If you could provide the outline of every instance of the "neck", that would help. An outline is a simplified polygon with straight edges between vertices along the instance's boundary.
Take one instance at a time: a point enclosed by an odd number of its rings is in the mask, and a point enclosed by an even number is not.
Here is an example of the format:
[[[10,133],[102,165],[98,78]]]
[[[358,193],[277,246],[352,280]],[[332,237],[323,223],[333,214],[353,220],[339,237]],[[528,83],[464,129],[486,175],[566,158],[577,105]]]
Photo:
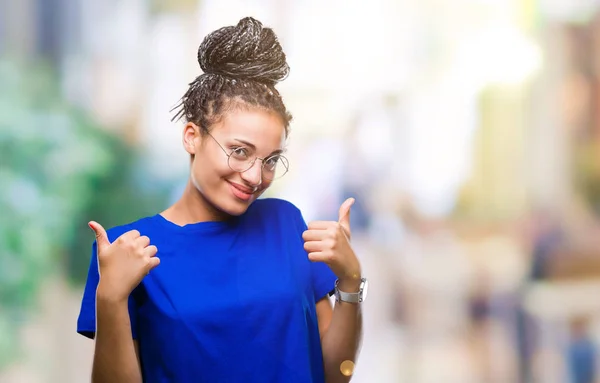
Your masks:
[[[227,220],[229,216],[216,208],[208,201],[204,197],[193,184],[191,180],[189,180],[183,193],[180,199],[171,206],[161,213],[164,218],[176,224],[181,226],[194,223],[213,221],[222,221]]]

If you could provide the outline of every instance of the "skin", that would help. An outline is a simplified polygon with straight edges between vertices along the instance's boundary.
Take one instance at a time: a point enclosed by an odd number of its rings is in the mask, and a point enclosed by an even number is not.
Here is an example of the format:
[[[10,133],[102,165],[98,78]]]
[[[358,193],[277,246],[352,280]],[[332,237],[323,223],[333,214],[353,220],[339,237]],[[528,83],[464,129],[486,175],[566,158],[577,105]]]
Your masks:
[[[236,110],[225,116],[211,128],[210,135],[200,134],[200,128],[191,122],[184,127],[183,138],[184,149],[192,156],[190,178],[182,198],[161,214],[168,220],[181,225],[195,222],[224,220],[231,216],[242,215],[252,203],[271,185],[271,181],[261,178],[261,163],[257,159],[252,168],[243,173],[235,172],[228,167],[226,155],[215,140],[226,150],[230,152],[235,147],[243,146],[249,149],[250,155],[265,158],[273,154],[283,151],[285,142],[285,130],[281,119],[275,114],[260,109]],[[232,194],[231,187],[238,187],[254,193],[249,201],[242,201]],[[246,142],[256,146],[255,150],[241,142]]]
[[[286,137],[284,123],[278,115],[264,109],[245,107],[231,111],[210,128],[210,135],[201,133],[200,127],[188,122],[183,129],[183,147],[191,156],[190,177],[182,197],[173,205],[161,213],[167,220],[182,226],[190,223],[226,220],[231,217],[241,215],[272,183],[262,177],[261,161],[257,160],[250,169],[242,173],[231,170],[227,163],[227,156],[219,144],[228,152],[239,146],[246,147],[251,157],[266,158],[283,150]],[[97,332],[92,377],[93,383],[116,382],[142,382],[137,341],[132,340],[127,303],[129,294],[153,268],[158,266],[157,249],[149,244],[149,239],[136,231],[125,233],[111,244],[102,225],[90,221],[90,227],[96,233],[100,279],[97,291]],[[350,207],[354,201],[350,199],[340,206],[339,220],[311,222],[303,236],[309,259],[314,262],[326,262],[339,279],[339,286],[342,291],[355,292],[359,289],[361,270],[358,260],[350,244]],[[326,379],[327,383],[348,382],[351,378],[341,373],[340,366],[344,361],[355,361],[359,347],[362,326],[360,305],[348,303],[336,303],[335,310],[327,297],[317,302],[316,308],[322,343]]]

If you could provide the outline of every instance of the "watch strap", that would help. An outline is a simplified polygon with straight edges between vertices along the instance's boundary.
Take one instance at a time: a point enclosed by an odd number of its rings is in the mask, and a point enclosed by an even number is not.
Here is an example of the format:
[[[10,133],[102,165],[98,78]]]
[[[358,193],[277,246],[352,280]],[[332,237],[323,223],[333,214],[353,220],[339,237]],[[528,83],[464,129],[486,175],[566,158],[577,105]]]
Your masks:
[[[351,303],[361,303],[363,299],[362,298],[363,289],[365,278],[362,277],[360,287],[358,292],[350,293],[341,291],[338,287],[339,281],[340,280],[336,280],[335,285],[335,293],[336,301]]]

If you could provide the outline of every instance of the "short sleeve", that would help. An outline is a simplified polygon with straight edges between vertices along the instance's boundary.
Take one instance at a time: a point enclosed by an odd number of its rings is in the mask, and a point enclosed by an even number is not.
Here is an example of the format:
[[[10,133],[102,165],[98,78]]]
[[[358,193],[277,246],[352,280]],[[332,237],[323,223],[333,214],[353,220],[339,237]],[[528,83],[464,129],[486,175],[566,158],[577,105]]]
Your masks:
[[[96,329],[96,291],[99,280],[99,275],[97,257],[97,248],[95,240],[92,246],[92,251],[87,280],[84,289],[79,316],[77,322],[77,333],[94,340]],[[129,304],[129,312],[133,339],[137,339],[137,311],[134,299],[131,295],[128,302]]]
[[[312,282],[315,298],[315,302],[317,302],[323,298],[328,295],[330,296],[334,293],[335,282],[337,278],[331,270],[325,263],[319,262],[313,262],[311,265]]]
[[[317,302],[328,295],[333,295],[335,284],[337,277],[331,270],[328,265],[322,262],[311,262],[310,270],[312,287],[314,294],[315,302]],[[307,230],[307,225],[299,209],[296,208],[297,212],[296,214],[300,237],[304,231]]]

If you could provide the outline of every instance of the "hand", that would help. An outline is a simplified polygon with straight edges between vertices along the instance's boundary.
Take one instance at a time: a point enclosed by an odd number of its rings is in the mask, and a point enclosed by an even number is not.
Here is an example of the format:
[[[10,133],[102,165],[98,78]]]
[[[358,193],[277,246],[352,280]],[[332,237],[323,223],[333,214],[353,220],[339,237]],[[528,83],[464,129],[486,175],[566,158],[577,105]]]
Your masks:
[[[150,239],[146,236],[141,236],[137,229],[124,233],[111,244],[105,230],[99,223],[93,221],[88,224],[96,235],[98,265],[100,277],[98,292],[108,299],[119,301],[126,301],[133,290],[150,271],[160,263],[159,257],[155,257],[157,251],[156,246],[150,245]]]
[[[338,222],[332,221],[316,221],[308,223],[308,229],[303,233],[304,247],[308,254],[309,259],[314,262],[323,262],[327,264],[340,280],[340,284],[354,283],[357,287],[360,283],[361,273],[361,266],[350,244],[351,231],[350,226],[350,209],[355,201],[353,198],[348,198],[341,206],[339,210],[339,218]]]

